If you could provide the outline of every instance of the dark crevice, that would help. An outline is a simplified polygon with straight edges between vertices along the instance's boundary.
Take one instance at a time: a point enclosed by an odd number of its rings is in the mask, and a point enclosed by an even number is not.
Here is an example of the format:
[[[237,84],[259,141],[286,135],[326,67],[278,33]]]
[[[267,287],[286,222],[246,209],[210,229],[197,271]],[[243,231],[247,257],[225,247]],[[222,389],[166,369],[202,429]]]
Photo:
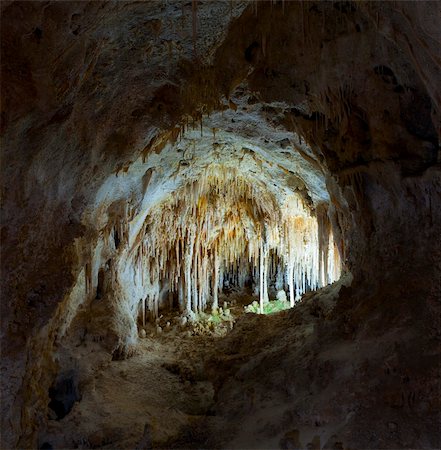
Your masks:
[[[246,60],[250,63],[255,63],[257,58],[258,52],[260,48],[260,46],[258,42],[254,41],[253,43],[249,45],[245,51],[244,55]]]
[[[120,240],[119,234],[117,229],[115,229],[114,232],[114,241],[115,249],[118,249],[121,241]]]
[[[49,389],[49,395],[50,401],[48,406],[55,414],[56,420],[61,420],[70,412],[75,402],[80,401],[81,398],[78,386],[78,376],[75,370],[72,370],[67,372],[60,374],[54,384]]]
[[[374,66],[374,72],[381,77],[384,82],[388,84],[398,85],[396,84],[398,84],[396,76],[390,68],[384,65]]]

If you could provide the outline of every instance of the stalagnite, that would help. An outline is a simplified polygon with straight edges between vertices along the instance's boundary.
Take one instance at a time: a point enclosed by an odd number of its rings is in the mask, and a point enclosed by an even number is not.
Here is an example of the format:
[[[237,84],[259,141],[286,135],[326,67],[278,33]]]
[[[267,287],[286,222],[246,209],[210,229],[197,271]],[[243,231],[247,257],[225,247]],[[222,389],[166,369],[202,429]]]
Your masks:
[[[209,166],[198,179],[184,186],[159,205],[147,218],[133,252],[138,277],[145,288],[147,300],[146,306],[153,318],[158,315],[159,292],[164,289],[177,293],[179,305],[182,312],[197,313],[206,309],[209,304],[215,310],[218,306],[218,295],[225,281],[242,288],[249,279],[259,286],[260,308],[268,299],[268,278],[270,274],[283,283],[288,288],[291,305],[307,290],[314,290],[340,277],[340,257],[334,242],[325,207],[321,206],[314,212],[306,206],[299,195],[291,195],[278,202],[273,194],[259,181],[248,179],[231,168],[214,164]]]

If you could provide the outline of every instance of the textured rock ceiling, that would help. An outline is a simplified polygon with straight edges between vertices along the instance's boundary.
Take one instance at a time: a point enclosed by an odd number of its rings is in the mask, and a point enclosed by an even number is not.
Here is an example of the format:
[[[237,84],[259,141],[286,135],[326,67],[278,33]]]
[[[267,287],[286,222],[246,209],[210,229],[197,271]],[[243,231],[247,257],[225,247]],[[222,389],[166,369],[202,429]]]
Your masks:
[[[203,118],[201,122],[190,121],[181,128],[176,128],[176,142],[167,144],[159,153],[153,152],[147,156],[141,156],[122,171],[118,171],[106,180],[98,192],[90,213],[94,220],[100,220],[93,215],[99,210],[98,206],[104,203],[108,205],[121,198],[126,198],[128,194],[134,192],[138,194],[134,201],[140,202],[140,216],[135,219],[140,223],[155,204],[183,185],[198,179],[207,167],[213,164],[221,165],[238,171],[252,183],[260,182],[282,202],[286,196],[295,192],[300,194],[311,207],[321,202],[329,202],[329,195],[325,185],[325,175],[322,167],[309,147],[297,134],[288,131],[272,120],[275,113],[282,117],[287,108],[284,104],[263,105],[258,103],[249,105],[250,95],[240,98],[232,97],[237,109],[217,112]],[[148,189],[142,191],[143,185],[138,182],[146,173],[150,175]],[[136,234],[137,227],[131,230]]]
[[[2,334],[6,376],[2,416],[6,420],[5,447],[35,445],[37,423],[44,422],[48,388],[56,371],[54,352],[80,306],[96,288],[98,271],[111,258],[122,272],[112,272],[112,278],[123,276],[129,241],[133,241],[148,211],[185,183],[198,178],[207,164],[214,161],[240,170],[249,180],[261,180],[279,199],[291,191],[298,192],[312,209],[324,201],[347,268],[354,274],[354,285],[346,293],[341,308],[355,308],[358,321],[384,304],[381,315],[400,307],[418,323],[434,314],[423,300],[438,294],[433,281],[439,279],[440,179],[440,2],[238,2],[234,1],[180,2],[29,2],[7,1],[1,2],[2,98]],[[107,244],[106,237],[123,222],[130,225],[130,238],[119,250]],[[109,348],[129,345],[134,330],[115,329]],[[131,314],[116,301],[109,318]]]

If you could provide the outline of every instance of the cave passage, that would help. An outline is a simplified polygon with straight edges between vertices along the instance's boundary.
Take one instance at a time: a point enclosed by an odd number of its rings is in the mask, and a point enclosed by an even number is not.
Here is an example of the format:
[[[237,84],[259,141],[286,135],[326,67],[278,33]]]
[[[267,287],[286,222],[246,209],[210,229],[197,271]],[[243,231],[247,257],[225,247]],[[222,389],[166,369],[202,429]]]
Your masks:
[[[301,196],[295,193],[287,193],[277,196],[270,192],[265,183],[248,178],[236,170],[217,164],[210,164],[198,179],[191,182],[171,194],[149,214],[139,235],[135,248],[134,280],[145,289],[146,294],[140,306],[142,321],[145,326],[146,315],[157,319],[161,306],[176,303],[181,311],[190,314],[201,313],[210,305],[213,312],[217,310],[219,294],[226,287],[234,286],[239,289],[252,286],[253,291],[259,298],[259,311],[263,313],[264,303],[279,290],[288,290],[291,308],[303,293],[326,285],[339,278],[341,267],[339,250],[334,242],[331,226],[325,213],[326,207],[323,203],[313,210],[305,204]]]
[[[240,1],[232,0],[80,1],[0,1],[1,75],[1,164],[0,448],[9,449],[388,449],[440,449],[441,225],[441,34],[441,1]]]

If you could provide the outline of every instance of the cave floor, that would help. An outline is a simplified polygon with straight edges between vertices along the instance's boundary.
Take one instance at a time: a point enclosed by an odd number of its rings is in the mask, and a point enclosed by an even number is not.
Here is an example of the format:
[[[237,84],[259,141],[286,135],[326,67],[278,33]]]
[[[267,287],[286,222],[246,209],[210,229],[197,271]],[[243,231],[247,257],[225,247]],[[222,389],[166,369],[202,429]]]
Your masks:
[[[75,403],[69,414],[61,420],[49,420],[45,432],[40,435],[40,445],[47,441],[54,449],[71,448],[133,449],[164,448],[225,448],[248,449],[291,448],[332,449],[355,448],[437,448],[438,436],[436,414],[429,400],[435,385],[426,382],[436,364],[434,347],[408,326],[413,317],[402,317],[385,331],[382,317],[372,320],[379,333],[366,332],[362,328],[356,333],[345,324],[356,317],[340,318],[333,313],[342,283],[336,283],[319,292],[310,295],[292,309],[273,315],[241,314],[243,307],[238,302],[231,310],[236,319],[234,329],[218,334],[192,335],[176,326],[165,327],[161,334],[155,333],[155,323],[148,328],[147,337],[139,340],[135,355],[126,360],[114,361],[98,342],[88,341],[77,347],[76,357],[79,362],[81,401]],[[414,348],[425,348],[416,361]]]
[[[200,329],[198,325],[182,328],[177,324],[180,316],[166,315],[161,317],[162,334],[156,332],[156,322],[146,325],[147,337],[139,339],[134,355],[125,360],[113,360],[98,342],[87,340],[77,347],[75,358],[79,361],[81,401],[75,403],[69,414],[60,420],[49,420],[45,433],[40,436],[40,443],[48,442],[54,449],[67,448],[138,449],[145,448],[210,448],[214,445],[222,447],[228,442],[228,448],[249,448],[249,441],[253,435],[253,448],[277,447],[278,430],[273,430],[273,421],[284,423],[278,418],[281,399],[277,398],[275,403],[265,393],[262,397],[255,392],[256,380],[252,378],[236,391],[235,387],[231,391],[234,398],[214,398],[215,382],[229,378],[231,367],[235,371],[250,355],[265,354],[271,348],[277,335],[278,345],[285,346],[284,339],[279,339],[284,314],[265,316],[244,313],[244,306],[255,300],[250,293],[234,293],[220,298],[221,306],[227,300],[233,321],[241,320],[240,333],[233,332],[230,323],[224,322],[212,332]],[[312,332],[312,325],[308,323],[286,339],[304,340]],[[252,413],[250,419],[231,429],[236,413],[240,415],[247,411]],[[281,383],[282,397],[291,396]],[[243,367],[248,370],[254,366],[253,362]],[[315,434],[308,431],[309,441]],[[262,338],[264,345],[257,343]],[[172,326],[165,326],[168,320]]]
[[[150,425],[149,434],[155,446],[161,446],[180,435],[183,429],[209,414],[213,401],[213,387],[211,382],[206,379],[203,369],[204,362],[214,351],[214,338],[207,336],[183,337],[182,333],[173,330],[160,336],[148,337],[139,341],[136,355],[128,359],[120,361],[109,360],[107,355],[97,349],[91,349],[91,353],[95,354],[94,361],[88,363],[95,366],[81,385],[82,399],[75,404],[71,412],[61,420],[50,420],[45,440],[58,448],[135,448],[142,438],[146,422]]]
[[[193,326],[182,328],[177,324],[179,316],[161,316],[162,333],[156,333],[156,324],[148,324],[145,328],[148,336],[139,340],[133,357],[123,360],[112,360],[99,343],[87,341],[78,346],[76,357],[79,361],[81,401],[75,403],[70,413],[60,420],[49,420],[46,432],[40,436],[40,443],[48,442],[55,448],[100,448],[107,449],[122,448],[133,449],[141,444],[147,448],[151,445],[155,448],[174,446],[183,441],[187,444],[198,439],[188,434],[199,428],[208,418],[213,421],[214,388],[205,371],[205,363],[215,357],[217,341],[228,333],[232,324],[224,322],[211,333]],[[248,295],[234,294],[220,299],[222,304],[228,299],[232,320],[236,320],[243,312],[243,305],[255,299]],[[173,324],[166,328],[167,320]]]

